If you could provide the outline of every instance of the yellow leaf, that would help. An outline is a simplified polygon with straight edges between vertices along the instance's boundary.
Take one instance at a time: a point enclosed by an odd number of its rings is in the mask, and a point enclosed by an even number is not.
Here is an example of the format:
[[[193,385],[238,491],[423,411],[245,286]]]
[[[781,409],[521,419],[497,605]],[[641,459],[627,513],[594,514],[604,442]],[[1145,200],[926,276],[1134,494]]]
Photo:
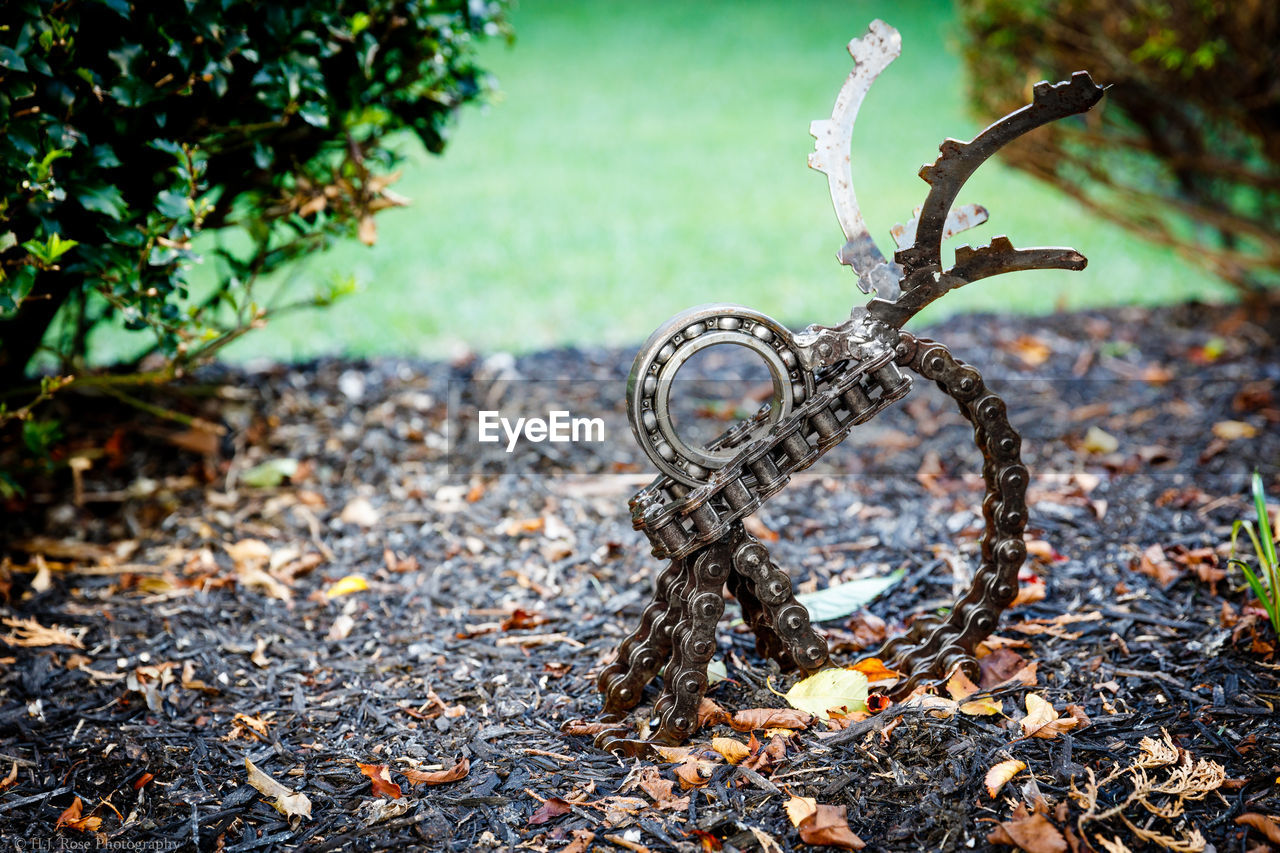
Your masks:
[[[365,578],[359,575],[348,575],[331,585],[326,591],[326,596],[330,598],[334,598],[349,594],[368,590],[368,584]]]
[[[959,706],[959,711],[963,714],[971,716],[987,716],[1003,714],[1003,705],[1001,701],[990,697],[985,697],[981,699],[965,702]]]
[[[797,827],[807,818],[816,813],[817,809],[816,799],[808,797],[793,796],[786,803],[784,807],[792,824]]]
[[[1212,428],[1213,436],[1226,441],[1255,437],[1258,429],[1248,422],[1229,420],[1215,423]]]
[[[692,750],[690,747],[675,747],[659,746],[655,745],[654,749],[665,762],[678,763],[683,762],[690,757]]]
[[[1083,448],[1091,453],[1102,455],[1113,453],[1119,448],[1119,442],[1114,436],[1095,426],[1091,426],[1086,433],[1083,442]]]
[[[1029,693],[1026,697],[1027,714],[1021,722],[1024,736],[1051,739],[1082,724],[1087,724],[1087,718],[1074,715],[1061,717],[1051,704],[1037,694]]]
[[[990,796],[994,799],[1005,784],[1028,766],[1022,760],[1010,759],[998,763],[990,768],[985,777],[985,784]]]
[[[711,740],[711,747],[731,764],[736,764],[750,756],[750,750],[746,745],[735,739],[727,737],[716,737]]]
[[[805,711],[825,720],[830,710],[865,711],[868,692],[868,678],[863,673],[848,669],[831,668],[819,672],[796,683],[784,696],[793,708]]]

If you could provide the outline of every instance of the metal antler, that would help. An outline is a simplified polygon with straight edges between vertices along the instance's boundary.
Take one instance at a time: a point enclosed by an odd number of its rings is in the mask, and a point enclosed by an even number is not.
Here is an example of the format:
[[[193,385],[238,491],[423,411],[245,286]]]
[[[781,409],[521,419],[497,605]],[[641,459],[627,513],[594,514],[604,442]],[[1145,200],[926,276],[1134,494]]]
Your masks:
[[[606,719],[618,722],[639,703],[644,688],[665,664],[663,692],[654,707],[658,740],[679,741],[697,729],[697,708],[707,686],[706,667],[715,650],[715,626],[723,611],[726,586],[741,606],[762,654],[810,673],[828,665],[827,645],[810,624],[808,613],[794,598],[789,579],[741,521],[864,422],[909,392],[912,384],[900,367],[937,383],[973,425],[976,443],[983,455],[985,533],[974,583],[945,617],[923,617],[877,653],[904,676],[888,694],[899,698],[924,681],[942,679],[959,667],[976,679],[975,645],[988,635],[1017,592],[1017,572],[1025,559],[1027,469],[1020,462],[1020,438],[1007,419],[1004,401],[987,389],[978,371],[953,357],[944,345],[916,337],[900,328],[918,311],[948,291],[993,274],[1039,268],[1082,269],[1086,259],[1071,248],[1015,249],[1005,236],[979,248],[960,247],[953,265],[943,271],[940,246],[946,237],[987,220],[984,207],[952,207],[967,178],[1001,146],[1040,125],[1091,108],[1104,93],[1084,71],[1059,84],[1036,84],[1033,103],[992,124],[968,143],[946,139],[936,162],[920,170],[931,191],[912,219],[892,231],[900,249],[888,261],[867,230],[854,193],[849,147],[858,110],[873,81],[900,52],[900,36],[891,26],[875,20],[865,35],[848,43],[855,65],[838,94],[831,118],[812,122],[816,145],[808,163],[825,174],[845,240],[837,258],[858,274],[858,287],[877,296],[836,327],[812,326],[796,334],[760,312],[734,305],[703,305],[678,314],[656,330],[637,354],[628,382],[627,403],[633,434],[663,475],[631,498],[633,525],[647,535],[655,556],[672,561],[657,579],[654,596],[638,627],[619,647],[618,658],[598,678]],[[748,348],[766,362],[774,392],[762,410],[704,447],[682,441],[671,418],[670,398],[678,369],[701,349],[726,343]],[[599,740],[608,749],[625,749],[629,743],[613,729]]]

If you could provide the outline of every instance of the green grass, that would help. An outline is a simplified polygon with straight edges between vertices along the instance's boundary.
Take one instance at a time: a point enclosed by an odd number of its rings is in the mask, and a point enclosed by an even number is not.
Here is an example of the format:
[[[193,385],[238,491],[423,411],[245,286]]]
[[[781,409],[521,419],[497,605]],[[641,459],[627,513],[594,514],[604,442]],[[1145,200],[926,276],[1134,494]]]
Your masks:
[[[838,323],[861,297],[850,272],[833,259],[842,240],[822,175],[806,167],[809,121],[829,115],[834,95],[851,66],[844,44],[879,16],[903,31],[904,51],[869,94],[855,131],[854,176],[863,211],[885,250],[890,226],[907,219],[928,188],[915,174],[948,135],[969,139],[983,124],[966,112],[953,9],[942,2],[685,2],[600,3],[583,0],[524,0],[514,15],[518,44],[486,47],[483,60],[501,79],[502,100],[484,111],[466,110],[444,157],[431,157],[406,139],[407,164],[397,190],[415,200],[412,207],[379,215],[379,243],[371,250],[353,242],[302,262],[288,277],[302,292],[334,275],[354,275],[362,290],[333,309],[282,318],[230,349],[230,358],[298,358],[328,353],[448,355],[460,349],[523,351],[570,343],[634,344],[671,314],[694,303],[728,300],[758,308],[797,328],[812,322]],[[962,238],[981,243],[1002,232],[1020,246],[1072,245],[1091,258],[1086,272],[1028,272],[985,281],[946,297],[915,322],[930,322],[955,311],[998,310],[1047,313],[1059,308],[1224,296],[1226,289],[1175,257],[1090,218],[1063,195],[992,162],[970,180],[960,199],[987,205],[992,222]]]

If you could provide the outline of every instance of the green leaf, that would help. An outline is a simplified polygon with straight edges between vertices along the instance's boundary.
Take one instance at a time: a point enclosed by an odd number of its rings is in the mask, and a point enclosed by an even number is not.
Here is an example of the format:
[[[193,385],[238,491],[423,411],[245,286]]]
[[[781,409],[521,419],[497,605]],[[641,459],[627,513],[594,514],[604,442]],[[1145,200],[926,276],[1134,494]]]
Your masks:
[[[127,206],[119,189],[111,185],[101,185],[84,189],[77,195],[77,199],[83,208],[120,220],[124,218],[127,211]]]
[[[804,593],[797,596],[797,600],[808,609],[811,621],[815,623],[829,621],[849,616],[875,599],[899,581],[906,574],[900,570],[882,577],[862,578],[834,585],[811,593]]]
[[[279,486],[287,479],[295,476],[299,467],[298,460],[290,458],[278,458],[266,461],[248,470],[242,475],[241,480],[244,484],[252,488],[274,488]]]
[[[1258,520],[1259,537],[1265,552],[1260,552],[1260,559],[1264,559],[1273,566],[1277,563],[1277,554],[1268,515],[1263,480],[1256,470],[1252,475],[1251,482],[1254,504]]]

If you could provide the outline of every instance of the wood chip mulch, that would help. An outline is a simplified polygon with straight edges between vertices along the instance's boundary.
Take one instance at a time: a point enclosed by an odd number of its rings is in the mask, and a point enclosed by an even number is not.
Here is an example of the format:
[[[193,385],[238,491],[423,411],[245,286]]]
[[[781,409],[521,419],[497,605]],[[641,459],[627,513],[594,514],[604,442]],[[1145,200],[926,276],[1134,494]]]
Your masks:
[[[245,369],[221,366],[146,399],[202,420],[178,426],[104,399],[66,398],[49,411],[65,418],[61,462],[6,504],[0,530],[0,837],[81,846],[88,840],[201,850],[815,850],[823,839],[887,850],[1247,850],[1280,849],[1280,657],[1265,618],[1227,559],[1232,521],[1251,517],[1247,478],[1255,468],[1280,500],[1280,351],[1275,328],[1240,310],[1190,306],[1025,318],[963,317],[931,330],[1007,398],[1033,476],[1025,602],[1005,615],[983,658],[984,714],[942,692],[867,718],[767,732],[706,725],[688,754],[621,760],[593,748],[594,676],[638,618],[658,567],[630,523],[625,501],[650,473],[628,435],[621,401],[631,351],[561,351],[442,364],[383,360]],[[919,389],[774,498],[752,524],[802,591],[901,570],[901,581],[862,610],[823,625],[839,663],[849,663],[915,616],[948,606],[976,563],[980,472],[968,429],[939,391]],[[553,404],[607,419],[605,444],[541,444],[519,452],[449,440],[475,409]],[[760,659],[730,611],[718,634],[726,678],[710,694],[727,713],[786,705],[780,695],[795,678]],[[1036,738],[1023,729],[1036,696],[1063,719]],[[794,798],[810,798],[835,828],[818,830]],[[1004,761],[1015,773],[991,796],[989,770]],[[735,738],[749,757],[730,764],[735,748],[713,738]],[[0,468],[17,464],[11,444],[0,449]]]

